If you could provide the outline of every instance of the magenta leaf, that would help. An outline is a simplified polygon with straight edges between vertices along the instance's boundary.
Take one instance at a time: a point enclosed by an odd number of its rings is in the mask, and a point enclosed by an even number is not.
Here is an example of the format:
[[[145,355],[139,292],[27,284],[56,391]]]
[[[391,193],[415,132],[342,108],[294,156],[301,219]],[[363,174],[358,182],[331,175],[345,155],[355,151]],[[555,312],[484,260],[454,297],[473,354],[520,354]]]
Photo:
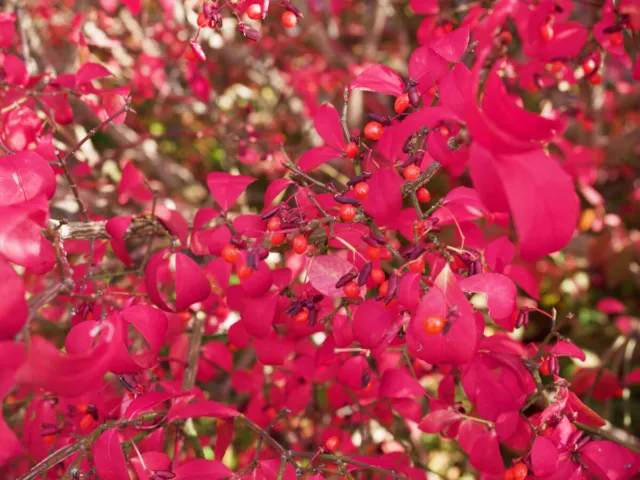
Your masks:
[[[13,340],[14,336],[23,328],[27,319],[29,313],[27,301],[25,299],[25,289],[23,280],[10,265],[0,258],[0,278],[2,278],[0,285],[0,298],[2,298],[2,302],[0,302],[0,340]]]
[[[557,449],[553,441],[546,437],[538,436],[534,441],[531,451],[531,465],[536,476],[544,476],[553,474],[558,469],[559,457]]]
[[[121,443],[117,429],[109,429],[100,435],[92,447],[93,456],[98,476],[103,480],[128,480],[130,479],[124,455],[121,448]]]
[[[515,247],[505,235],[492,241],[485,247],[484,254],[485,262],[490,269],[498,273],[503,273],[504,267],[510,264],[514,257],[515,253]]]
[[[250,184],[256,181],[256,179],[248,176],[234,175],[222,172],[212,172],[207,177],[207,184],[212,195],[217,204],[225,211],[226,211],[236,202],[238,198],[246,189]]]
[[[118,203],[121,205],[128,203],[129,199],[132,198],[142,203],[149,202],[153,199],[153,194],[146,186],[144,177],[132,162],[128,162],[123,169],[121,179],[118,188]]]
[[[137,15],[140,13],[142,5],[142,0],[121,0],[124,5],[130,10],[133,15]]]
[[[604,478],[614,480],[620,480],[633,478],[634,472],[640,471],[640,455],[634,453],[622,446],[610,441],[593,441],[584,446],[580,451],[581,455],[580,458],[586,465],[590,473],[599,478]]]
[[[598,301],[596,308],[600,311],[606,314],[613,315],[619,314],[623,313],[625,309],[625,305],[619,300],[615,298],[611,297],[605,297]]]
[[[341,124],[339,113],[333,105],[329,104],[323,104],[316,113],[314,119],[314,125],[317,132],[327,145],[337,151],[342,151],[346,144]]]
[[[233,357],[231,352],[224,343],[212,341],[204,345],[201,350],[202,354],[202,358],[216,365],[225,371],[230,372],[233,367]]]
[[[333,159],[337,158],[342,154],[330,146],[322,146],[320,147],[316,147],[309,150],[299,159],[297,166],[303,171],[309,171]]]
[[[362,208],[377,221],[383,223],[391,221],[399,215],[402,208],[402,195],[401,188],[403,180],[394,169],[388,169],[387,168],[376,171],[368,182],[371,192],[367,198],[362,201]]]
[[[322,294],[332,297],[342,297],[344,293],[342,288],[336,288],[335,285],[342,276],[354,270],[354,266],[346,260],[340,257],[333,255],[314,256],[310,263],[307,274],[311,285]]]
[[[222,463],[215,460],[195,459],[181,465],[172,472],[176,475],[174,480],[219,480],[232,476],[233,472]]]
[[[83,85],[92,81],[92,80],[110,76],[112,76],[112,74],[108,69],[101,65],[96,63],[87,63],[82,65],[76,74],[76,86],[79,87]]]
[[[271,333],[279,296],[277,292],[271,292],[259,297],[253,297],[248,299],[242,311],[242,321],[247,333],[258,338],[265,338]]]
[[[26,151],[0,157],[0,206],[12,205],[33,199],[41,195],[49,199],[53,198],[56,188],[56,180],[53,171],[45,159],[34,152]]]
[[[119,217],[114,217],[108,220],[105,225],[105,230],[112,238],[111,242],[112,248],[118,259],[131,268],[132,264],[131,259],[124,240],[124,236],[128,229],[132,221],[132,217],[128,216],[117,216]]]
[[[168,392],[150,392],[136,398],[128,405],[124,415],[125,418],[131,419],[140,415],[154,410],[157,406],[178,396],[174,393]]]
[[[582,361],[586,361],[586,356],[584,352],[577,346],[573,343],[568,341],[558,341],[553,347],[550,351],[550,353],[556,356],[567,356],[575,358]]]
[[[388,67],[380,65],[376,65],[369,68],[360,74],[351,85],[351,89],[359,89],[397,96],[402,95],[405,86],[403,80],[395,71]]]
[[[415,398],[425,395],[425,391],[416,378],[411,375],[407,369],[390,369],[385,371],[382,377],[379,392],[380,396],[392,398]]]
[[[203,417],[228,419],[242,415],[237,410],[220,403],[213,401],[200,401],[189,404],[175,404],[169,411],[167,415],[167,420],[171,422],[182,419]]]
[[[409,72],[411,79],[418,82],[418,90],[423,94],[441,79],[447,72],[449,68],[449,64],[447,60],[437,53],[430,46],[422,46],[414,51],[410,58],[409,67]]]
[[[462,419],[459,412],[452,408],[444,408],[442,409],[433,410],[424,417],[419,424],[419,429],[430,434],[438,433],[448,428]]]
[[[501,327],[508,331],[513,331],[515,323],[511,317],[513,312],[516,308],[516,299],[517,291],[515,285],[507,276],[496,273],[484,273],[462,279],[459,283],[460,288],[466,292],[471,292],[482,293],[486,295],[490,315]]]
[[[380,302],[372,298],[364,301],[357,309],[354,316],[353,327],[354,339],[359,342],[362,348],[372,349],[378,346],[382,341],[385,332],[389,329],[398,313],[396,308],[388,308]]]
[[[290,185],[294,183],[290,179],[286,178],[281,178],[275,180],[270,183],[265,192],[264,201],[265,209],[269,209],[269,207],[278,196],[281,193]],[[301,169],[300,165],[298,165]]]
[[[469,30],[468,26],[463,26],[439,38],[432,41],[429,45],[431,49],[449,62],[454,63],[458,62],[467,49],[469,38]]]

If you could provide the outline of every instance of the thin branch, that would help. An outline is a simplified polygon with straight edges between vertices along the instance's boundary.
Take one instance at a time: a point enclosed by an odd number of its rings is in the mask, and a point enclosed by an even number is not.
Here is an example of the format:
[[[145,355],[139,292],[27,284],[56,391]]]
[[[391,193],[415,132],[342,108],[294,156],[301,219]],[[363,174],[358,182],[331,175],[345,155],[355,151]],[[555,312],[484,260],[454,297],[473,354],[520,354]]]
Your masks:
[[[205,316],[194,314],[192,318],[193,318],[192,330],[186,358],[186,362],[187,366],[185,367],[182,387],[184,391],[189,391],[194,387],[195,383],[200,352],[204,328],[204,322]]]
[[[620,445],[639,455],[640,455],[640,447],[631,443],[626,440],[619,437],[607,431],[600,428],[593,427],[579,422],[575,422],[575,425],[582,430],[589,433],[611,441]]]

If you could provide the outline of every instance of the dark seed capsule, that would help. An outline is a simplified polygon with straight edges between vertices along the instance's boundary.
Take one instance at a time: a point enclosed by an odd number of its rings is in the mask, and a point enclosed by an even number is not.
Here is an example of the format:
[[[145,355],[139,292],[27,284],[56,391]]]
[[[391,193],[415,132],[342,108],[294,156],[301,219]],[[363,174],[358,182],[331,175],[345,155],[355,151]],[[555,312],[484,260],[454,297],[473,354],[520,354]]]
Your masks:
[[[373,233],[370,235],[372,239],[374,239],[377,243],[381,245],[385,245],[388,244],[386,237],[376,234]]]
[[[419,104],[419,101],[420,97],[415,86],[411,86],[408,91],[408,94],[410,102],[413,108],[418,108]]]
[[[289,313],[289,314],[292,318],[294,316],[301,311],[303,307],[302,303],[296,302],[293,306],[293,307]]]
[[[276,215],[280,212],[281,208],[280,204],[279,206],[274,207],[262,214],[261,218],[262,220],[266,220]]]
[[[309,298],[307,298],[302,301],[303,306],[307,308],[314,308],[314,304],[313,299]]]
[[[303,15],[300,10],[296,8],[296,7],[289,3],[285,8],[290,11],[294,13],[298,18],[304,18]]]
[[[231,236],[230,243],[233,245],[239,248],[244,248],[246,247],[246,243],[243,239],[239,237],[233,236],[232,238]]]
[[[468,252],[462,252],[462,253],[458,255],[460,259],[464,264],[468,266],[472,264],[476,259],[476,257],[470,253]]]
[[[138,384],[136,380],[130,375],[126,374],[119,376],[119,379],[122,385],[129,391],[133,393],[133,392],[137,391]]]
[[[409,136],[405,141],[403,145],[402,151],[405,153],[409,153],[410,149],[410,145],[413,139],[413,136]]]
[[[468,266],[467,275],[469,277],[476,275],[478,273],[477,270],[476,262],[473,262]]]
[[[362,374],[361,379],[361,384],[362,388],[366,388],[369,384],[371,380],[371,375],[369,370],[365,369]]]
[[[266,247],[260,246],[255,250],[257,257],[261,260],[265,260],[269,255],[269,251]]]
[[[298,302],[293,302],[283,310],[285,314],[290,314],[292,310],[293,310],[295,306]]]
[[[335,286],[335,288],[341,288],[343,287],[352,280],[358,276],[359,275],[355,272],[349,272],[341,277],[338,281]]]
[[[418,245],[407,248],[402,255],[404,259],[410,260],[414,260],[424,253],[425,249],[424,247]]]
[[[255,29],[252,27],[248,26],[244,24],[238,24],[237,26],[237,30],[241,32],[245,37],[255,41],[259,40],[260,36],[259,32]]]
[[[613,33],[623,30],[623,26],[619,24],[615,25],[614,25],[604,28],[602,33],[609,34]]]
[[[449,332],[453,325],[453,322],[449,320],[447,320],[443,329],[442,334],[445,335]]]
[[[346,204],[357,206],[361,205],[360,204],[359,200],[352,198],[344,196],[344,195],[337,194],[333,196],[337,203]]]
[[[172,472],[163,470],[157,470],[153,472],[154,477],[159,480],[170,480],[176,477],[176,474]]]
[[[249,252],[247,256],[247,265],[252,269],[257,269],[256,254],[253,252]]]
[[[317,311],[315,308],[311,308],[310,307],[308,316],[309,324],[311,327],[315,326],[317,319]]]
[[[59,429],[58,429],[57,425],[49,423],[42,423],[41,426],[41,436],[47,436],[52,435],[58,433]]]
[[[351,136],[349,140],[357,145],[361,144],[360,143],[360,137],[356,136]]]
[[[518,314],[515,326],[515,328],[520,328],[524,326],[526,311],[524,310],[520,310]]]
[[[378,247],[379,243],[375,240],[372,238],[368,236],[363,236],[362,239],[364,242],[373,247]]]
[[[555,356],[550,356],[548,362],[549,369],[550,373],[557,376],[559,373],[559,362],[557,357]]]
[[[478,259],[479,260],[475,260],[469,268],[468,273],[469,271],[469,276],[481,274],[483,269],[481,261]]]
[[[362,268],[358,276],[357,282],[359,286],[361,286],[365,285],[370,275],[373,268],[373,266],[371,262],[367,262]]]
[[[324,299],[324,295],[320,294],[316,294],[315,296],[314,294],[313,301],[314,303],[318,303],[322,301]]]
[[[591,438],[587,436],[586,436],[581,439],[580,440],[576,445],[577,449],[581,449],[582,448],[591,441]]]
[[[358,183],[368,180],[373,175],[369,172],[363,172],[362,174],[357,176],[353,178],[347,182],[347,186],[350,187]]]
[[[212,3],[208,2],[205,2],[203,6],[203,13],[205,17],[205,18],[210,19],[212,18],[216,11]]]
[[[399,277],[394,273],[392,273],[389,278],[388,283],[388,291],[387,295],[384,300],[384,304],[389,304],[395,296],[397,292],[399,281]]]

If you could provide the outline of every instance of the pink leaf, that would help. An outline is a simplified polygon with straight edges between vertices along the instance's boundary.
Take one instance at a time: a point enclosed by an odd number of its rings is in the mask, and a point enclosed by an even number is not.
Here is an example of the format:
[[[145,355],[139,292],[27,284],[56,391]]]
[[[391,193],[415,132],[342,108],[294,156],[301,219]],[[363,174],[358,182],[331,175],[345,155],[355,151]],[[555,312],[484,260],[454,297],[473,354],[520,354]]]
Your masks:
[[[125,458],[122,451],[118,431],[115,429],[109,429],[100,435],[100,436],[93,445],[92,451],[97,473],[101,480],[130,480]]]
[[[356,310],[353,322],[353,327],[354,339],[359,342],[362,348],[373,349],[381,343],[385,332],[389,329],[398,313],[397,308],[387,308],[382,303],[372,298],[363,302]]]
[[[411,79],[418,82],[418,90],[423,94],[441,79],[447,72],[449,68],[448,61],[428,46],[422,46],[415,50],[410,58],[409,67],[409,72]]]
[[[233,369],[233,357],[231,352],[225,344],[221,342],[212,341],[207,343],[202,347],[201,351],[202,358],[218,366],[223,370],[229,372]]]
[[[370,193],[368,197],[362,201],[362,206],[366,213],[370,215],[378,222],[384,223],[392,221],[399,215],[402,208],[402,195],[401,188],[403,180],[394,169],[385,169],[387,168],[376,171],[368,182],[370,189]]]
[[[142,0],[121,0],[124,5],[130,10],[133,15],[137,15],[140,13],[142,5]]]
[[[419,424],[419,429],[430,434],[438,433],[444,430],[461,420],[461,417],[459,412],[451,408],[444,408],[432,411],[423,418]]]
[[[253,342],[258,359],[263,365],[279,366],[284,364],[285,359],[290,355],[293,349],[293,343],[287,337],[280,337],[276,331],[272,329],[270,335],[264,338],[255,338]]]
[[[466,107],[470,100],[469,91],[472,80],[472,73],[463,63],[459,63],[443,77],[438,86],[440,102],[443,106],[448,108],[455,112],[458,116],[464,117]]]
[[[207,177],[207,183],[212,195],[214,199],[221,208],[226,211],[236,202],[238,198],[246,189],[251,184],[257,180],[251,177],[238,175],[233,175],[221,172],[212,172]]]
[[[625,305],[619,300],[615,298],[611,297],[605,297],[598,301],[596,308],[600,311],[606,314],[613,315],[619,314],[623,313],[625,309]]]
[[[335,285],[342,276],[354,270],[353,265],[343,258],[333,255],[314,256],[309,266],[307,274],[311,285],[322,294],[332,297],[342,297],[344,294],[342,288],[335,288]]]
[[[140,415],[154,410],[159,405],[175,397],[176,394],[169,392],[150,392],[143,395],[136,397],[127,407],[124,417],[131,419]]]
[[[578,202],[571,177],[552,159],[541,150],[535,150],[512,155],[494,156],[475,142],[471,148],[471,175],[481,197],[486,204],[495,203],[501,184],[513,216],[520,239],[521,255],[523,259],[536,259],[560,249],[568,243],[574,231],[578,214]],[[493,167],[496,176],[491,178],[486,176]],[[474,165],[474,161],[481,159],[487,163]]]
[[[23,328],[29,314],[28,305],[25,299],[25,289],[23,280],[10,265],[0,258],[0,278],[2,278],[0,285],[0,298],[2,298],[2,302],[0,302],[0,340],[13,340],[14,336]]]
[[[233,472],[222,463],[215,460],[196,459],[183,464],[174,470],[175,480],[219,480],[232,476]]]
[[[324,140],[326,144],[335,150],[339,151],[343,150],[346,144],[341,124],[339,113],[333,105],[329,104],[323,104],[318,110],[314,117],[314,125],[320,137]]]
[[[112,76],[112,74],[108,69],[101,65],[96,63],[87,63],[82,65],[76,74],[76,87],[79,87],[83,85],[92,81],[92,80],[110,76]]]
[[[410,0],[410,5],[412,10],[416,13],[422,15],[436,15],[440,12],[439,4],[437,0]]]
[[[125,204],[132,198],[140,202],[148,202],[153,199],[153,195],[145,184],[145,178],[135,166],[132,162],[128,162],[123,169],[121,179],[118,188],[118,202],[121,206]]]
[[[612,480],[627,480],[633,478],[634,472],[640,471],[640,455],[636,454],[622,446],[610,441],[593,441],[584,446],[580,451],[580,458],[586,465],[590,473],[596,477]]]
[[[484,252],[484,258],[487,265],[490,269],[495,271],[498,273],[503,273],[504,267],[511,263],[515,254],[515,248],[505,235],[494,240],[487,245]]]
[[[466,292],[472,292],[483,293],[487,296],[489,312],[492,318],[503,328],[508,331],[513,331],[515,325],[512,318],[512,314],[516,308],[516,299],[517,291],[515,286],[511,280],[506,276],[498,273],[486,273],[484,274],[474,275],[461,280],[459,283],[460,288]]]
[[[131,259],[124,240],[124,236],[133,220],[130,216],[118,216],[110,219],[106,222],[105,229],[108,234],[112,237],[111,244],[114,252],[120,261],[121,261],[130,268],[132,265]]]
[[[309,150],[299,159],[297,166],[303,171],[309,171],[333,159],[338,158],[341,154],[333,148],[329,146],[324,146],[320,147],[316,147]]]
[[[531,465],[536,476],[544,476],[553,474],[557,470],[559,462],[559,458],[557,449],[554,443],[547,437],[538,436],[534,441],[531,451]]]
[[[449,62],[454,63],[458,62],[467,49],[469,38],[469,30],[468,26],[463,26],[441,37],[430,42],[429,46],[438,54],[444,58]]]
[[[224,419],[229,418],[233,418],[241,415],[237,410],[220,403],[213,401],[200,401],[189,404],[175,404],[170,410],[167,415],[167,420],[171,422],[182,419],[203,417],[214,418],[220,418]]]
[[[276,179],[270,183],[265,192],[264,201],[265,209],[268,209],[278,195],[284,191],[287,187],[293,183],[290,179],[284,178]]]
[[[529,295],[536,300],[540,298],[540,293],[538,287],[538,283],[534,276],[524,267],[521,265],[512,265],[514,264],[505,266],[504,273],[515,282],[517,286],[521,288]]]
[[[572,343],[567,341],[558,341],[553,347],[550,352],[552,354],[556,356],[567,356],[575,358],[585,362],[586,358],[586,355],[579,347]]]
[[[379,392],[380,396],[392,398],[415,398],[425,395],[425,391],[416,378],[415,378],[405,369],[391,369],[385,371],[382,377]]]
[[[16,13],[1,12],[0,15],[0,46],[3,50],[7,50],[12,45],[15,34],[15,28],[14,24],[16,19]],[[2,463],[0,461],[0,466]]]
[[[53,171],[44,158],[34,152],[26,151],[0,157],[0,206],[10,205],[30,200],[40,195],[44,196],[48,199],[52,198],[56,189],[56,180]]]
[[[242,321],[247,333],[258,338],[265,338],[271,333],[279,296],[277,292],[270,292],[261,297],[253,298],[249,298],[244,307],[242,314]]]
[[[403,80],[395,71],[388,67],[380,65],[376,65],[362,72],[351,85],[351,89],[359,89],[397,96],[401,96],[405,87]]]

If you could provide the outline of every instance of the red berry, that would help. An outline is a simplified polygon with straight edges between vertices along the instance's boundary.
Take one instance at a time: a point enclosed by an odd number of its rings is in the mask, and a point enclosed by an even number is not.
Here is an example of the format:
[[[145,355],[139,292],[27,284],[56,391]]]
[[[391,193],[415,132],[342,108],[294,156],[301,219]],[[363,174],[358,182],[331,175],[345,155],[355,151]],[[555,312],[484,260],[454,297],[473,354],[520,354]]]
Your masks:
[[[622,31],[617,31],[612,33],[611,33],[609,37],[610,43],[613,45],[621,45],[624,41],[624,36]]]
[[[267,227],[267,231],[273,232],[279,229],[281,225],[281,218],[276,216],[277,217],[272,217],[268,220]]]
[[[95,421],[94,417],[90,414],[87,413],[81,418],[80,423],[80,428],[85,431],[90,429],[93,425]]]
[[[582,64],[582,66],[585,76],[590,74],[594,72],[597,68],[597,64],[593,58],[589,58],[585,60],[584,60]]]
[[[515,480],[525,480],[528,474],[528,467],[523,462],[519,462],[512,467],[513,473],[514,471],[514,476]]]
[[[54,434],[50,435],[47,435],[42,437],[44,442],[49,444],[53,444],[54,443],[56,439],[56,435]]]
[[[380,268],[373,268],[370,274],[370,277],[373,282],[377,284],[380,284],[385,281],[386,276],[384,271]]]
[[[293,249],[297,254],[301,255],[305,253],[307,249],[308,245],[308,243],[307,238],[303,235],[297,235],[294,239],[292,243]]]
[[[208,21],[206,17],[203,12],[200,12],[197,18],[197,25],[202,28],[206,27],[208,23]]]
[[[505,480],[515,480],[515,474],[512,468],[510,468],[505,470],[503,478]]]
[[[507,46],[511,44],[513,39],[512,34],[508,31],[504,30],[506,31],[502,31],[498,36],[498,39],[501,44]]]
[[[238,249],[234,246],[229,244],[223,247],[222,252],[222,257],[226,262],[231,263],[235,263],[239,260],[240,256]]]
[[[367,251],[369,256],[372,260],[376,260],[380,259],[381,253],[380,248],[369,245],[367,247]]]
[[[422,273],[424,269],[425,265],[425,263],[422,257],[419,257],[418,259],[410,263],[409,264],[409,268],[412,273]]]
[[[282,16],[281,21],[283,26],[288,29],[295,27],[297,23],[297,17],[294,13],[290,11],[286,11]]]
[[[553,433],[555,429],[552,427],[548,426],[543,432],[543,436],[551,436]]]
[[[190,48],[185,51],[184,56],[185,59],[191,62],[197,60],[196,53],[195,55],[194,51]]]
[[[357,213],[355,206],[348,204],[343,204],[340,206],[339,213],[340,217],[343,221],[348,222],[352,221],[356,217]]]
[[[405,93],[398,97],[397,97],[394,103],[394,111],[398,114],[400,114],[404,112],[409,107],[410,101],[409,97],[407,93]]]
[[[540,35],[543,41],[547,42],[552,40],[554,37],[554,30],[553,26],[549,23],[546,23],[541,26],[540,31]]]
[[[261,18],[262,14],[262,9],[260,5],[256,3],[252,4],[248,7],[246,12],[248,17],[253,20],[258,20]]]
[[[253,272],[253,269],[249,267],[249,266],[245,264],[240,264],[242,265],[237,266],[237,274],[240,279],[245,279],[251,276]]]
[[[545,357],[540,365],[540,372],[544,375],[549,375],[550,371],[549,368],[549,364],[548,359],[549,358]]]
[[[271,244],[272,246],[276,246],[282,244],[285,240],[286,239],[285,234],[281,233],[273,233],[271,239]]]
[[[338,447],[340,442],[338,437],[336,436],[331,436],[331,437],[327,439],[325,443],[325,447],[330,451],[335,451]]]
[[[358,154],[359,153],[359,149],[358,145],[354,142],[349,142],[345,148],[345,153],[346,157],[351,159],[355,158]]]
[[[425,332],[430,335],[436,335],[442,332],[446,325],[446,321],[444,317],[437,315],[430,315],[423,319],[422,327]]]
[[[379,140],[382,136],[384,132],[384,127],[378,122],[373,121],[366,124],[364,129],[364,133],[365,137],[371,140]]]
[[[415,180],[419,177],[420,173],[420,168],[416,165],[412,164],[404,168],[403,173],[404,178],[409,181],[413,181]]]
[[[383,260],[389,260],[392,258],[392,254],[391,253],[388,249],[384,248],[381,248],[380,251],[380,259]]]
[[[416,192],[418,200],[423,203],[426,203],[430,201],[431,197],[430,193],[426,188],[422,187],[420,187]]]
[[[348,297],[351,298],[358,297],[360,293],[360,287],[357,282],[352,280],[343,287],[344,294]]]
[[[307,310],[305,309],[304,309],[299,312],[293,317],[293,320],[298,323],[304,323],[308,321],[309,315]]]
[[[358,182],[354,187],[354,191],[356,198],[362,200],[367,198],[369,193],[369,187],[367,183],[363,182]]]
[[[434,84],[428,89],[427,94],[432,97],[436,95],[437,91],[437,86]]]
[[[564,66],[564,62],[560,60],[557,60],[551,63],[551,71],[554,73],[559,73],[563,70]]]
[[[445,137],[449,136],[450,132],[449,128],[445,125],[443,125],[439,127],[439,131],[441,135]]]
[[[388,293],[388,280],[385,280],[380,284],[378,292],[381,297],[386,297]]]
[[[594,73],[588,77],[587,78],[588,82],[593,85],[600,85],[602,81],[602,78],[600,74],[596,72],[597,73]]]
[[[88,405],[86,404],[77,404],[76,406],[76,410],[80,413],[84,414],[87,413],[88,409]],[[191,315],[190,316],[191,318]]]

